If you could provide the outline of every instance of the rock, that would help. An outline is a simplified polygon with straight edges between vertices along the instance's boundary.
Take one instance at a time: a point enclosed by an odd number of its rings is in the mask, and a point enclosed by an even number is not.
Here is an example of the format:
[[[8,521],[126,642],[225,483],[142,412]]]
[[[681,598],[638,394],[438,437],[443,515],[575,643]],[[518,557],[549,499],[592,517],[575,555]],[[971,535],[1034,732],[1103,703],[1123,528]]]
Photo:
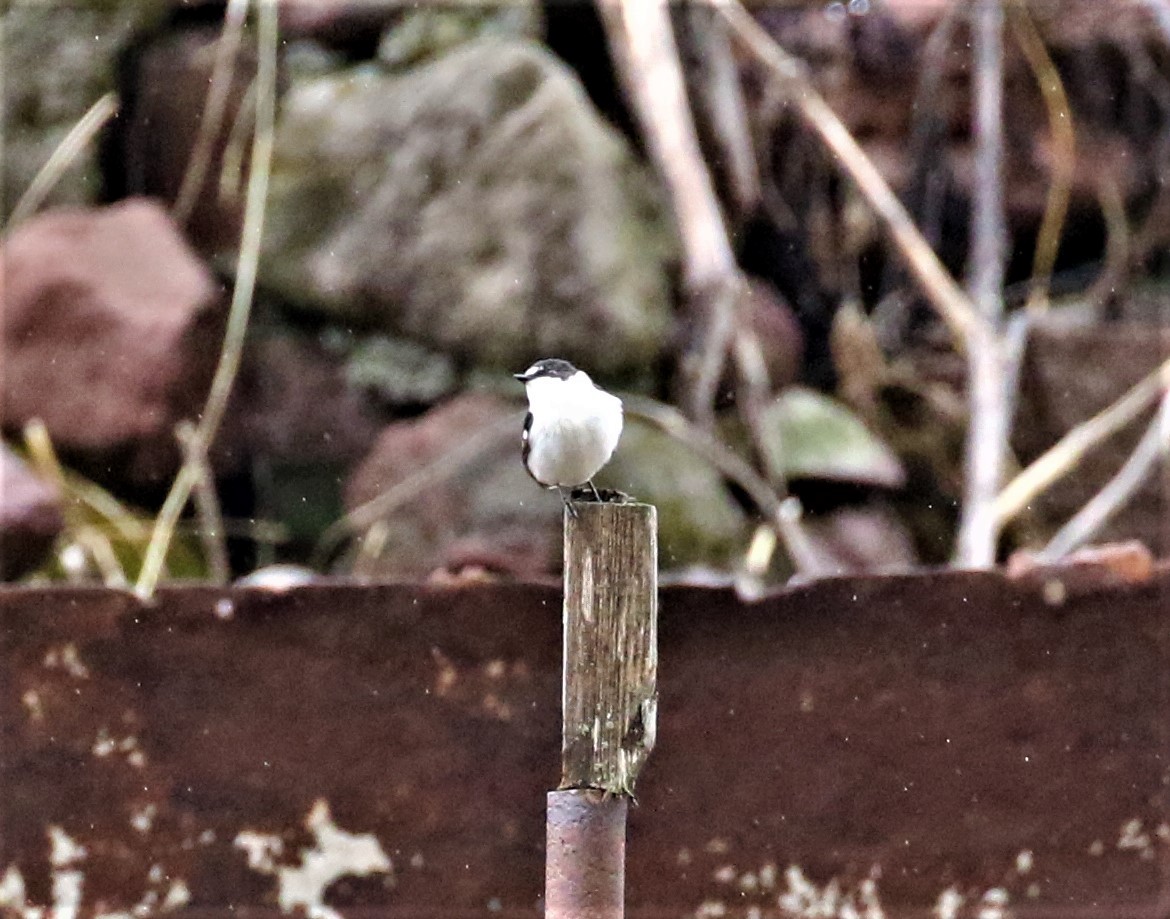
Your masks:
[[[238,444],[239,456],[262,457],[268,461],[301,465],[354,463],[364,456],[376,439],[383,422],[374,406],[348,378],[343,358],[315,336],[265,324],[253,328],[234,398],[234,417],[226,422],[232,434],[225,432],[224,442]]]
[[[0,250],[5,304],[0,321],[6,369],[0,382],[0,419],[8,431],[40,417],[57,448],[97,478],[157,488],[177,470],[179,454],[174,431],[177,421],[195,417],[201,409],[222,343],[224,292],[184,241],[166,212],[155,202],[136,198],[100,210],[64,209],[37,216],[13,231]]]
[[[429,406],[452,394],[458,382],[455,364],[447,355],[429,349],[410,341],[382,335],[370,335],[358,341],[346,358],[346,377],[351,385],[371,395],[379,404],[392,408]]]
[[[519,404],[486,394],[470,393],[456,397],[414,420],[390,424],[347,484],[345,498],[351,512],[426,469],[446,468],[431,481],[418,483],[393,512],[384,516],[379,528],[365,537],[381,541],[381,548],[358,562],[355,573],[382,578],[419,578],[439,569],[456,570],[471,566],[528,579],[559,569],[561,501],[554,494],[543,491],[529,478],[520,461],[520,436],[523,414]],[[471,440],[486,437],[483,451],[454,466],[447,465]]]
[[[343,511],[341,484],[374,443],[385,422],[374,401],[348,379],[344,353],[330,344],[327,331],[318,336],[265,321],[254,324],[233,399],[212,459],[217,472],[241,474],[248,478],[254,506],[239,511],[282,526],[287,549],[310,548]]]
[[[222,21],[167,31],[137,46],[125,63],[125,101],[117,125],[107,177],[108,188],[117,196],[144,195],[175,204],[190,168],[213,73]],[[194,247],[204,255],[234,256],[241,227],[247,170],[237,163],[225,165],[225,152],[256,70],[255,46],[246,35],[238,50],[222,119],[207,149],[208,155],[201,185],[184,203],[183,229]],[[229,158],[242,156],[242,163],[248,162],[247,134],[235,137],[235,148]]]
[[[848,574],[906,571],[920,563],[908,529],[891,508],[882,502],[876,501],[860,506],[839,508],[825,515],[807,515],[802,520],[802,527],[808,542],[807,549],[817,568],[804,574],[816,576],[838,576]]]
[[[845,405],[830,397],[806,387],[790,386],[763,410],[760,419],[761,436],[770,473],[783,480],[811,479],[845,482],[869,486],[896,489],[905,484],[905,472],[897,455],[854,414]]]
[[[671,318],[667,265],[673,246],[655,188],[620,136],[600,120],[571,71],[534,43],[493,38],[470,41],[438,59],[394,76],[367,65],[295,85],[285,98],[278,133],[262,269],[263,281],[290,301],[414,339],[469,362],[504,370],[526,365],[534,356],[557,354],[600,372],[640,372],[663,351]]]
[[[509,0],[503,3],[481,3],[465,7],[436,5],[411,10],[399,23],[386,31],[378,48],[378,59],[391,68],[405,67],[439,55],[472,39],[495,35],[499,36],[539,38],[542,17],[539,4],[533,0]]]
[[[4,445],[0,445],[0,580],[12,581],[37,568],[45,560],[64,525],[60,496],[56,489],[34,474],[21,458]]]
[[[403,16],[408,7],[404,0],[281,0],[279,11],[281,36],[293,40],[308,39],[333,49],[366,56],[375,48],[384,30]]]
[[[173,4],[170,0],[72,0],[68,3],[5,3],[0,14],[0,32],[3,36],[4,91],[0,96],[3,115],[0,130],[4,138],[4,167],[0,172],[0,216],[6,217],[68,132],[104,93],[114,90],[117,60],[132,35],[159,22]],[[80,204],[94,201],[101,184],[96,144],[82,148],[51,190],[46,204]]]

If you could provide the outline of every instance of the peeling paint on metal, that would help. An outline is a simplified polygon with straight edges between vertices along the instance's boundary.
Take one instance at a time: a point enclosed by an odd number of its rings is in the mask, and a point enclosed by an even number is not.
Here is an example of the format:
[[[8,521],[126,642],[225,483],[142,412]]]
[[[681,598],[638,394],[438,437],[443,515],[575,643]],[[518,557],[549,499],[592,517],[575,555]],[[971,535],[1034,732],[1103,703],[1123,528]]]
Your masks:
[[[393,883],[392,863],[373,834],[349,834],[333,823],[328,804],[324,799],[317,799],[305,820],[305,827],[315,837],[315,847],[301,851],[300,866],[277,865],[274,859],[283,853],[281,837],[244,830],[236,836],[234,845],[247,853],[249,867],[259,872],[276,876],[279,884],[277,900],[282,911],[287,913],[301,907],[310,919],[342,919],[341,914],[324,904],[324,896],[328,887],[343,877],[386,874]]]

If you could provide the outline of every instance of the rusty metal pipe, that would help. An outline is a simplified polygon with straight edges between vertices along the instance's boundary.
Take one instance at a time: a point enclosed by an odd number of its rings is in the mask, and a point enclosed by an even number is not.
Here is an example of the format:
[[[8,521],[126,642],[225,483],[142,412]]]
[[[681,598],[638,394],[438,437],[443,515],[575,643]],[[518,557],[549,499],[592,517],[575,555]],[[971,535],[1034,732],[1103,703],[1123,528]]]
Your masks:
[[[545,919],[621,919],[624,915],[624,885],[625,847],[628,801],[623,795],[608,795],[592,789],[549,791],[547,798],[547,824]]]

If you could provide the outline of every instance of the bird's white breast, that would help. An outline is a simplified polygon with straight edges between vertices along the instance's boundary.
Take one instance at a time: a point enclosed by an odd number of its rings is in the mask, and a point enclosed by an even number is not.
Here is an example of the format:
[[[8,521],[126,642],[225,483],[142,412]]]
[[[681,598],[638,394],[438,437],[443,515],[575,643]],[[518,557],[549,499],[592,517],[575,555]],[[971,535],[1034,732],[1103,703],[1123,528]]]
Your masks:
[[[527,388],[533,420],[528,434],[529,444],[528,466],[534,477],[544,485],[577,486],[588,482],[610,459],[620,438],[622,427],[622,405],[618,398],[595,387],[586,374],[579,373],[567,380],[551,378],[531,380]]]

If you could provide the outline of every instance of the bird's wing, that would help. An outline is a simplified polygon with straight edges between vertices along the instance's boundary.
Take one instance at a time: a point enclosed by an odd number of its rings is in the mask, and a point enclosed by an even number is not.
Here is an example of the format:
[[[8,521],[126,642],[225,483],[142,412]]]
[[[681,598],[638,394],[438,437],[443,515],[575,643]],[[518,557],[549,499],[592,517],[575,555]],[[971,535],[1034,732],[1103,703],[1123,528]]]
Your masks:
[[[531,470],[529,469],[528,462],[531,449],[530,434],[533,422],[533,416],[531,412],[528,412],[525,417],[521,438],[522,442],[522,460],[525,470],[532,476]]]

